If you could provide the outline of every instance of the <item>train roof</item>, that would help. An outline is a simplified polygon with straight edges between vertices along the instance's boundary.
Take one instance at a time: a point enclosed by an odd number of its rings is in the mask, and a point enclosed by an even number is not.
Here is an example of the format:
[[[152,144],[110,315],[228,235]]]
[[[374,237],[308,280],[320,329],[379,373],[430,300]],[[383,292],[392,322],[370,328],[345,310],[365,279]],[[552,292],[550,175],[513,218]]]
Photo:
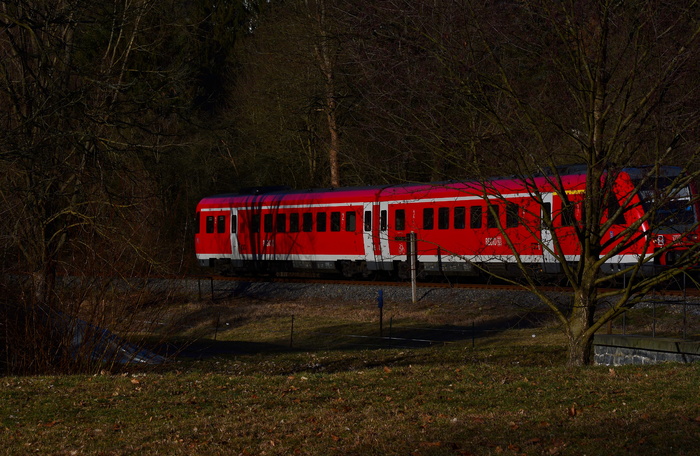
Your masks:
[[[486,181],[451,181],[427,183],[412,183],[377,186],[333,188],[317,188],[301,190],[284,189],[262,190],[239,193],[222,194],[206,197],[201,200],[200,205],[217,205],[229,203],[242,203],[249,205],[278,201],[292,202],[297,200],[311,203],[315,201],[336,202],[363,201],[362,202],[376,201],[380,196],[387,199],[418,198],[458,192],[479,195],[501,191],[513,192],[526,190],[523,181],[515,178],[503,178]],[[585,175],[576,175],[563,178],[565,186],[572,186],[585,184]],[[546,182],[546,178],[538,176],[536,185],[540,186]]]
[[[445,196],[456,193],[478,195],[488,194],[526,192],[537,186],[542,192],[553,189],[552,177],[556,175],[566,188],[579,189],[585,187],[586,175],[586,167],[577,165],[558,169],[556,173],[546,174],[524,178],[514,176],[493,178],[486,181],[474,180],[436,182],[430,183],[411,183],[357,187],[294,189],[280,186],[270,187],[254,187],[245,189],[237,193],[222,194],[206,197],[201,200],[200,205],[216,205],[235,203],[250,205],[284,201],[290,203],[297,201],[306,203],[323,202],[327,203],[356,201],[361,202],[377,201],[380,197],[387,200],[409,198],[421,198]],[[633,179],[637,179],[647,174],[651,168],[647,167],[627,168],[623,170]],[[658,174],[669,176],[679,174],[680,168],[675,167],[662,167]]]

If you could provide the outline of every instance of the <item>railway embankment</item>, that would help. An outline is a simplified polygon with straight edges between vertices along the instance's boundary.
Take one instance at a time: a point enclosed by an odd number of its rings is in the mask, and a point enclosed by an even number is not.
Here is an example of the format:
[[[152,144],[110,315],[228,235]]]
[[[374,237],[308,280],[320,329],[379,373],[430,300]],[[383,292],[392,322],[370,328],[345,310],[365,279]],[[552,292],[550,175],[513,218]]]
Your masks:
[[[450,287],[444,284],[422,284],[418,289],[418,302],[412,303],[411,287],[400,283],[374,282],[357,283],[338,281],[288,281],[284,280],[262,281],[205,276],[200,278],[160,279],[139,279],[130,283],[115,281],[113,285],[119,287],[147,288],[155,292],[181,292],[212,303],[233,302],[239,299],[263,302],[287,301],[312,305],[316,303],[353,302],[352,308],[369,310],[378,306],[380,293],[384,303],[390,310],[404,312],[414,308],[439,306],[443,310],[452,313],[454,319],[473,324],[488,320],[514,322],[504,317],[516,314],[517,327],[527,327],[540,324],[557,324],[543,316],[548,312],[533,294],[501,286]],[[700,343],[697,339],[700,320],[700,302],[698,298],[673,293],[661,300],[654,296],[629,311],[628,315],[608,325],[595,336],[594,345],[595,363],[604,365],[649,364],[664,362],[700,362]],[[560,288],[561,301],[566,301],[566,292]]]
[[[378,290],[382,290],[382,298],[388,302],[411,304],[411,289],[402,285],[373,284],[351,285],[347,284],[276,283],[232,282],[212,281],[208,290],[214,296],[230,295],[274,299],[290,299],[306,301],[320,300],[353,300],[371,305],[377,298]],[[650,364],[665,362],[679,362],[684,363],[700,361],[700,341],[668,337],[657,337],[654,331],[650,334],[597,334],[594,340],[595,363],[603,365]],[[528,292],[496,287],[457,288],[424,286],[419,288],[417,304],[421,305],[487,302],[511,309],[536,309],[543,310],[542,305],[536,297]],[[671,326],[670,331],[686,335],[688,326],[688,312],[696,317],[700,309],[697,298],[676,296],[667,298],[659,305],[653,297],[647,302],[641,303],[636,311],[644,314],[653,313],[652,322],[647,324],[655,328],[657,324],[657,307],[662,306],[668,310],[667,316],[658,318],[666,321],[666,326]],[[625,319],[616,326],[624,332],[636,329],[628,325]]]

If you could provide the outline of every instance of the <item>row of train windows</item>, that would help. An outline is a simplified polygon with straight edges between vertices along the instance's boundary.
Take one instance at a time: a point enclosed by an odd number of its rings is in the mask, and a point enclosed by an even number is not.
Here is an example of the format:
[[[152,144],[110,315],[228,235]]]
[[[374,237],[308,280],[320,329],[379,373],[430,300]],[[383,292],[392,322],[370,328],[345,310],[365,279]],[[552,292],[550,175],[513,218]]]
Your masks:
[[[501,206],[496,205],[486,206],[422,208],[422,229],[427,230],[437,229],[444,230],[451,228],[464,229],[468,226],[472,229],[481,229],[485,224],[486,228],[498,228],[500,220],[502,228],[517,228],[521,222],[519,207],[516,203],[508,202],[505,205],[505,225],[500,218]],[[324,212],[313,213],[309,212],[300,213],[252,214],[250,221],[251,231],[258,234],[262,229],[264,233],[305,232],[326,232],[328,227],[332,232],[346,231],[353,232],[357,230],[357,215],[355,211],[345,211],[344,225],[341,212],[335,211],[329,214]],[[227,233],[227,215],[217,216],[207,216],[205,226],[206,233]],[[564,226],[573,226],[576,220],[574,204],[561,208],[559,225]],[[393,229],[397,231],[406,231],[406,210],[402,209],[393,209]],[[364,211],[364,232],[372,231],[373,219],[371,211]],[[381,232],[388,230],[388,210],[381,210],[379,220]],[[236,233],[237,225],[237,215],[231,215],[230,233]],[[553,216],[550,203],[545,203],[542,210]],[[620,204],[608,207],[611,218]],[[624,224],[624,216],[618,216],[614,223]],[[199,212],[195,229],[199,230]]]
[[[260,232],[262,220],[262,229],[265,233],[304,232],[325,232],[329,227],[331,232],[337,232],[344,228],[345,231],[352,232],[356,231],[356,213],[348,210],[345,214],[345,222],[342,228],[342,221],[341,212],[331,212],[329,218],[326,212],[317,213],[314,222],[314,214],[310,212],[284,214],[286,213],[268,214],[251,214],[251,232],[256,233]],[[206,216],[206,233],[220,233],[226,233],[226,216]],[[237,224],[237,215],[231,215],[231,232],[236,234]]]
[[[330,217],[324,212],[317,213],[314,221],[314,214],[310,212],[284,214],[286,213],[268,214],[253,214],[251,218],[252,233],[260,233],[261,225],[264,233],[305,232],[325,232],[329,227],[331,232],[337,232],[343,229],[348,232],[356,232],[356,212],[348,210],[345,214],[345,223],[343,228],[341,212],[331,212]],[[481,206],[464,207],[459,206],[454,208],[445,207],[437,208],[437,221],[434,208],[424,208],[422,212],[423,217],[422,226],[424,230],[441,229],[465,229],[467,222],[467,211],[469,216],[469,227],[473,229],[483,228],[483,214],[486,213],[486,228],[497,228],[500,210],[499,206],[493,206],[489,209]],[[206,233],[227,233],[226,215],[206,216]],[[506,206],[506,213],[505,228],[513,228],[519,226],[518,205],[509,202]],[[404,209],[393,210],[394,220],[393,228],[397,231],[402,231],[406,229],[406,213]],[[370,211],[366,211],[364,219],[364,231],[372,231],[372,216]],[[380,231],[387,231],[387,210],[382,210],[380,216]],[[231,232],[235,234],[237,225],[237,217],[233,214],[231,222]]]
[[[468,207],[460,206],[452,208],[442,207],[437,209],[437,224],[434,208],[423,208],[422,226],[423,230],[433,230],[436,226],[440,230],[445,230],[451,227],[455,229],[466,229],[467,217],[470,229],[481,229],[484,224],[484,212],[486,216],[486,228],[499,228],[499,220],[504,228],[517,228],[521,223],[521,216],[519,207],[516,203],[506,202],[505,207],[505,225],[501,219],[501,206],[494,205],[486,206],[474,206]],[[558,223],[563,227],[572,227],[576,222],[575,205],[571,204],[560,209]],[[394,213],[394,230],[401,231],[406,230],[406,215],[404,209],[396,209]],[[380,231],[387,231],[387,211],[383,210],[380,216]],[[550,203],[544,203],[543,210],[549,214],[550,218],[553,216]],[[365,213],[365,231],[371,231],[371,225],[367,225],[367,213]],[[625,224],[624,217],[619,216],[614,223]]]
[[[278,233],[291,232],[310,232],[314,231],[321,232],[325,232],[329,227],[331,232],[337,232],[342,230],[352,232],[356,231],[356,212],[352,211],[345,212],[345,220],[344,227],[342,226],[342,216],[341,212],[334,211],[329,214],[322,212],[317,213],[314,222],[314,214],[310,212],[285,214],[281,213],[275,214],[273,220],[273,214],[264,214],[262,220],[262,228],[265,233],[278,232]],[[252,232],[260,232],[260,214],[253,214],[252,219]],[[289,222],[287,225],[287,217]]]
[[[423,208],[422,229],[427,230],[437,229],[444,230],[451,227],[455,229],[465,229],[467,222],[467,208],[463,206],[453,207],[455,208],[443,207],[437,208],[437,222],[434,208]],[[500,215],[500,207],[494,205],[489,208],[485,208],[481,206],[472,206],[468,208],[469,226],[472,229],[478,229],[483,227],[483,214],[486,213],[486,228],[498,228],[498,222]],[[506,203],[506,213],[505,228],[514,228],[519,226],[520,222],[518,206],[514,203]],[[394,210],[394,229],[398,231],[402,231],[406,229],[406,217],[405,210],[401,209]],[[382,231],[386,230],[386,211],[382,211],[380,222]]]
[[[264,233],[305,232],[325,232],[329,227],[332,232],[344,230],[350,232],[356,231],[356,212],[348,210],[345,214],[345,223],[343,228],[341,212],[331,212],[330,217],[324,212],[317,213],[314,221],[314,214],[310,212],[284,214],[286,213],[268,214],[253,214],[251,220],[252,233],[260,233],[261,225]],[[424,208],[422,212],[423,218],[422,226],[424,230],[441,229],[465,229],[467,225],[467,211],[469,218],[469,227],[473,229],[483,228],[483,214],[486,213],[486,228],[498,228],[498,222],[500,210],[500,206],[493,206],[489,209],[481,206],[472,206],[468,208],[461,206],[452,208],[446,207],[437,208],[437,221],[434,208]],[[226,215],[206,216],[206,233],[227,233]],[[518,207],[515,203],[507,203],[506,208],[505,228],[511,228],[518,227],[520,222]],[[404,209],[393,210],[394,220],[394,229],[398,231],[406,230],[406,213]],[[372,217],[370,211],[366,211],[364,219],[364,231],[372,231]],[[382,210],[380,216],[380,231],[387,231],[387,210]],[[230,227],[232,233],[236,233],[237,217],[233,214]]]

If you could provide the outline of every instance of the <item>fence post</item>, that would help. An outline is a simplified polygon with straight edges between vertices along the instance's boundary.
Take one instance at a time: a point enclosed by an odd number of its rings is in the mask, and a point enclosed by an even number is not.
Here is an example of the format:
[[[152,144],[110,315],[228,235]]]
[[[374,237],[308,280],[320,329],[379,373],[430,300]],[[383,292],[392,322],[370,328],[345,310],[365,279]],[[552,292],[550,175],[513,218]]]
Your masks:
[[[293,348],[294,327],[294,318],[295,320],[294,314],[292,314],[291,319],[291,323],[290,340],[289,347],[292,348]]]

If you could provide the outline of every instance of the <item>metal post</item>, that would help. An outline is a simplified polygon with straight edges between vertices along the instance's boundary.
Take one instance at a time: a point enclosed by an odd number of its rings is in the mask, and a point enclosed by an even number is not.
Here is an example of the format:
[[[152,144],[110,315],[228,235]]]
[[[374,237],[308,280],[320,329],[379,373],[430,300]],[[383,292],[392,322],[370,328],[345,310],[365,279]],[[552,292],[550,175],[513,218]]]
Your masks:
[[[290,342],[289,347],[292,348],[293,348],[294,327],[294,316],[292,313],[291,320],[291,325],[290,338]]]
[[[393,322],[393,314],[390,318],[389,336],[389,337],[390,342],[392,338]]]
[[[220,310],[217,314],[215,330],[214,340],[216,341],[217,340],[219,325],[220,327],[220,317],[221,313]]]
[[[683,276],[683,339],[686,340],[687,338],[687,297],[686,278],[687,274],[684,273]]]
[[[417,237],[415,232],[411,232],[409,235],[409,258],[411,278],[412,298],[412,302],[414,305],[417,301]]]
[[[474,350],[475,346],[475,324],[473,320],[472,325],[472,329],[471,333],[472,337],[472,347]]]
[[[379,311],[379,328],[380,338],[383,337],[383,291],[381,288],[378,292],[377,300]]]

